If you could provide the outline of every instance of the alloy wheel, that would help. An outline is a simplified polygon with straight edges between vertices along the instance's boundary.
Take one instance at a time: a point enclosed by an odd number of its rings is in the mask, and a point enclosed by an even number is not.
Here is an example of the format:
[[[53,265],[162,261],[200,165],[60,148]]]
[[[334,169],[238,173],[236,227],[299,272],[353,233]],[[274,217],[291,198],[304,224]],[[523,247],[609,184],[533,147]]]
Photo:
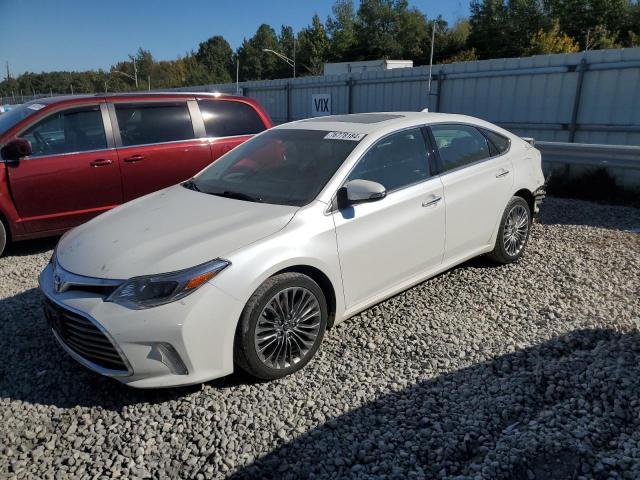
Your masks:
[[[302,287],[292,287],[281,290],[277,293],[267,302],[260,315],[255,330],[254,343],[258,357],[267,366],[274,369],[282,369],[287,368],[303,360],[309,353],[316,341],[320,331],[321,321],[321,311],[319,301],[312,292]]]
[[[529,229],[529,216],[527,210],[521,205],[515,205],[508,214],[503,233],[503,245],[506,252],[509,256],[514,257],[519,254],[526,242]]]

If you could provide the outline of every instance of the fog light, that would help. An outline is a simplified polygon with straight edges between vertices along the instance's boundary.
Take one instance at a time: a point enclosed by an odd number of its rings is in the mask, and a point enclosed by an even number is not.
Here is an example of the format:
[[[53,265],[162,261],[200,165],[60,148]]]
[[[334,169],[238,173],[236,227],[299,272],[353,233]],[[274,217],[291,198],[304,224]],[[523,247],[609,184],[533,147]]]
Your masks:
[[[149,358],[159,361],[167,366],[172,374],[179,375],[188,375],[188,370],[177,352],[171,344],[167,343],[153,343]]]

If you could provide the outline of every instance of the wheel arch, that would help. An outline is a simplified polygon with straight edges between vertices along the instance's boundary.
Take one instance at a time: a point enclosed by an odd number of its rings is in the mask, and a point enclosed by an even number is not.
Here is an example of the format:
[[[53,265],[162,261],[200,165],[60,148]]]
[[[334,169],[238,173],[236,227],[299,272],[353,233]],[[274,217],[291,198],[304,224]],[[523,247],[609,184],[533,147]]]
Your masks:
[[[523,188],[515,192],[513,196],[516,196],[524,199],[527,203],[529,207],[530,211],[530,215],[534,215],[535,203],[535,198],[533,194],[528,188]]]
[[[337,304],[336,303],[336,293],[335,288],[327,275],[319,269],[313,266],[300,264],[287,267],[276,272],[272,276],[284,273],[298,273],[306,275],[316,282],[322,290],[327,302],[328,316],[327,329],[330,329],[333,325],[335,321]]]

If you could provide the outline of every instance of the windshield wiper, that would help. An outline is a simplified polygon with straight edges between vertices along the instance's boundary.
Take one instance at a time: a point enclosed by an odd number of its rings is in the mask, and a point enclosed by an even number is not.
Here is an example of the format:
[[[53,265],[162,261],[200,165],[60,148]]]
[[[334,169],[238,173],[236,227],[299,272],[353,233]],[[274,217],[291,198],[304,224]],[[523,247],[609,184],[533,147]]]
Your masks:
[[[199,187],[196,185],[194,180],[192,179],[185,181],[182,185],[186,188],[194,191],[199,192],[201,191]]]
[[[223,197],[235,199],[248,201],[260,203],[264,201],[260,197],[254,196],[240,192],[226,190],[222,192],[211,192],[212,195],[222,196]]]

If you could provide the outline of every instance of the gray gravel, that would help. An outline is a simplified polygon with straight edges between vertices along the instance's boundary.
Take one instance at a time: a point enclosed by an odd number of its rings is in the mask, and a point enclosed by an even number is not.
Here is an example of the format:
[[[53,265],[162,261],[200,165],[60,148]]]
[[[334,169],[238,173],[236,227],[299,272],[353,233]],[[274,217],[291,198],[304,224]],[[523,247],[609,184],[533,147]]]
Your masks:
[[[524,259],[516,265],[497,267],[479,258],[382,303],[330,331],[316,359],[301,372],[280,381],[259,384],[237,374],[202,386],[160,391],[134,391],[83,369],[57,348],[42,315],[35,277],[49,259],[52,240],[15,245],[0,263],[0,477],[75,478],[91,477],[218,478],[461,478],[512,479],[640,478],[640,234],[625,231],[640,227],[640,210],[571,200],[547,199]]]

